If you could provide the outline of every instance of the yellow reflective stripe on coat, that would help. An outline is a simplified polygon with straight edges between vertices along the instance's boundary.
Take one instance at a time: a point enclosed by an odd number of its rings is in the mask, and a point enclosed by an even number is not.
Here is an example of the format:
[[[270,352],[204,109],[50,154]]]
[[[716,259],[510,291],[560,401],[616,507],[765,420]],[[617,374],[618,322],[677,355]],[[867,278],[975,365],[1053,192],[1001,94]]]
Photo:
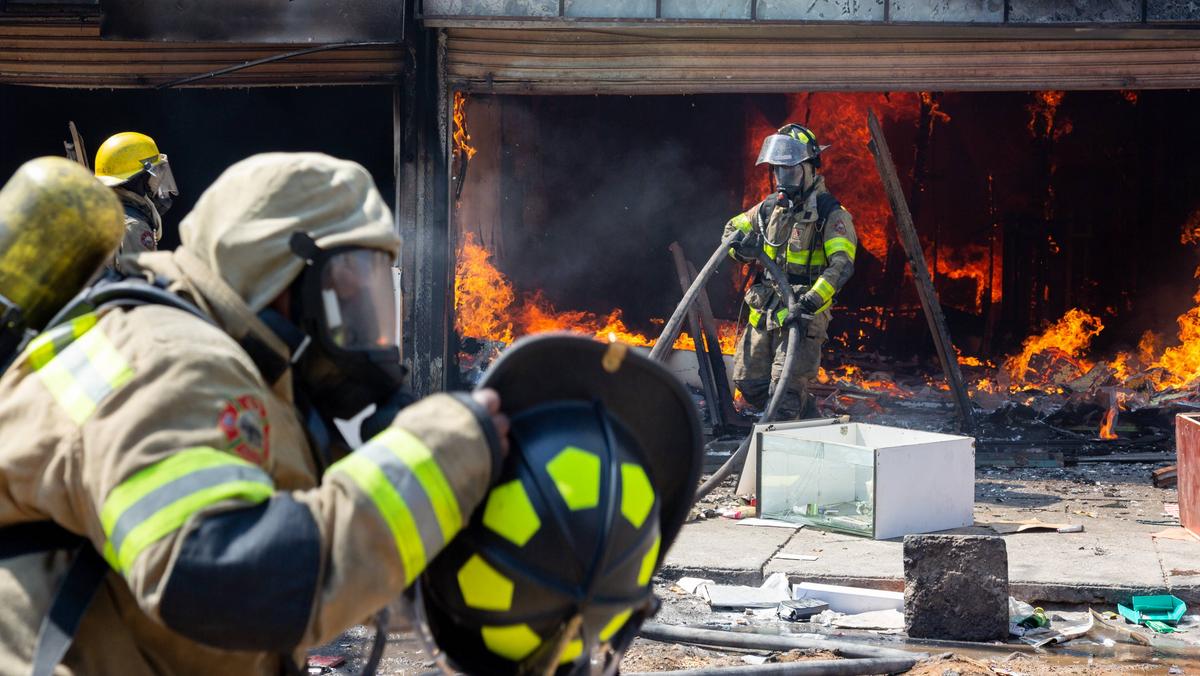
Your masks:
[[[161,461],[142,469],[120,483],[107,496],[101,509],[100,518],[106,539],[103,556],[116,571],[126,573],[131,569],[137,558],[146,548],[181,527],[193,514],[218,502],[235,499],[257,504],[269,499],[274,492],[273,480],[262,469],[233,455],[207,447],[195,447],[182,450]]]
[[[789,248],[787,251],[787,263],[797,265],[808,265],[810,262],[810,252],[806,249],[796,250]],[[824,266],[826,262],[825,252],[819,250],[813,250],[811,260],[812,265]]]
[[[814,291],[827,303],[832,299],[836,292],[836,288],[823,277],[819,277],[812,287],[813,292]]]
[[[756,328],[760,328],[761,320],[761,311],[753,308],[749,308],[748,323],[752,326]]]
[[[770,259],[775,259],[778,249],[778,247],[767,244],[763,244],[763,250],[767,255]]]
[[[781,308],[775,313],[776,323],[781,326],[789,315],[789,310],[786,308]]]
[[[741,213],[731,219],[730,222],[736,229],[744,233],[750,233],[752,229],[752,221],[745,213]]]
[[[88,314],[47,332],[33,341],[25,352],[28,365],[75,424],[82,424],[91,416],[104,398],[127,383],[134,375],[134,370],[100,328],[95,328],[96,318],[94,314]]]
[[[856,255],[856,244],[847,238],[843,237],[834,237],[824,241],[824,254],[829,257],[838,252],[846,253],[852,262]]]
[[[65,348],[97,324],[98,319],[96,313],[88,313],[46,331],[34,338],[24,350],[23,355],[32,370],[37,371],[47,364]]]
[[[463,516],[454,491],[428,448],[416,437],[404,430],[392,428],[382,432],[361,448],[330,468],[330,472],[340,471],[346,474],[371,498],[391,530],[409,582],[415,579],[429,562],[463,527]]]

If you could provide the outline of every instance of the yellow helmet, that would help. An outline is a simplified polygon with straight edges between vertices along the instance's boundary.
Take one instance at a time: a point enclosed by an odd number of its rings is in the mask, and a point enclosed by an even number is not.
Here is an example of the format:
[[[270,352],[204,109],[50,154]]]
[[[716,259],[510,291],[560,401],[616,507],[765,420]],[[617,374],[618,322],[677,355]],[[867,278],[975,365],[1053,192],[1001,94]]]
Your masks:
[[[100,147],[97,152],[94,165],[96,177],[107,186],[114,186],[123,183],[133,176],[164,160],[154,140],[149,136],[136,132],[122,132],[109,137]]]
[[[27,328],[40,331],[59,309],[87,284],[90,277],[117,248],[125,231],[123,210],[113,191],[101,185],[80,164],[61,157],[41,157],[24,163],[0,190],[0,306],[17,306]]]

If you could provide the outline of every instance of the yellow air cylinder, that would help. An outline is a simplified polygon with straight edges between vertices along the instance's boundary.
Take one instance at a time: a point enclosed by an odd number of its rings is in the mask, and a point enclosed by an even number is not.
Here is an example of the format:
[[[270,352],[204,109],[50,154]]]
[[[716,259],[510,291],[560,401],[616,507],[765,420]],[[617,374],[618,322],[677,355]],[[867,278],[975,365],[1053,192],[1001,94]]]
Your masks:
[[[34,159],[23,164],[0,190],[0,295],[20,308],[26,328],[40,331],[54,314],[83,288],[108,257],[113,255],[124,234],[123,210],[115,194],[82,166],[65,158],[47,156]]]

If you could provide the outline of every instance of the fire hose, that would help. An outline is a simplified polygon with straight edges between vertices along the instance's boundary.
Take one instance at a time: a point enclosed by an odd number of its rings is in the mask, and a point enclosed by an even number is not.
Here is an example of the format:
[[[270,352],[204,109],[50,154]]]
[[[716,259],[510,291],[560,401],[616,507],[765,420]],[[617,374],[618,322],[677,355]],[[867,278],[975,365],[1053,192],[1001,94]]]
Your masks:
[[[912,653],[902,650],[816,636],[798,635],[770,635],[645,623],[638,634],[647,639],[664,642],[755,650],[787,651],[792,650],[831,650],[849,659],[767,664],[742,667],[714,667],[670,672],[681,676],[738,675],[754,676],[772,674],[777,676],[796,675],[849,676],[863,674],[898,673],[912,668],[918,660],[928,657],[928,653]]]
[[[723,240],[697,275],[672,314],[650,354],[651,359],[664,361],[685,317],[709,279],[726,256],[726,251],[744,235],[739,231],[734,231]],[[812,316],[803,315],[796,317],[789,317],[787,342],[782,372],[759,422],[766,423],[773,420],[787,390],[802,334],[801,329],[806,327]],[[698,488],[694,501],[699,501],[735,471],[740,471],[749,449],[753,435],[747,435],[737,450],[713,475]],[[757,258],[782,299],[784,307],[791,308],[794,302],[794,295],[785,274],[773,259],[760,249],[757,253]]]

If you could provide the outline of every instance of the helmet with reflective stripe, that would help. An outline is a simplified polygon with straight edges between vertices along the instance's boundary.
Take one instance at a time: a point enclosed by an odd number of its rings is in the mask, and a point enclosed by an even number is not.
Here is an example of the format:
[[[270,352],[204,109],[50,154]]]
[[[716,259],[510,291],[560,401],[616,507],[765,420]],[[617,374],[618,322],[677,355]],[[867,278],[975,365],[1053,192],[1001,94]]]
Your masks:
[[[135,175],[160,162],[164,159],[153,139],[147,135],[136,132],[120,132],[108,138],[97,151],[94,167],[96,177],[109,186],[120,185]]]
[[[756,164],[768,164],[786,166],[794,166],[808,160],[816,167],[821,167],[820,154],[830,146],[819,144],[815,135],[810,129],[798,124],[790,123],[780,128],[776,133],[765,138]]]
[[[495,388],[512,423],[512,449],[498,480],[466,527],[421,577],[416,605],[421,626],[444,669],[476,674],[592,674],[594,664],[612,674],[642,621],[658,608],[650,581],[687,515],[700,467],[702,437],[694,404],[679,382],[664,367],[622,346],[566,334],[544,334],[519,340],[488,370],[479,386]]]

